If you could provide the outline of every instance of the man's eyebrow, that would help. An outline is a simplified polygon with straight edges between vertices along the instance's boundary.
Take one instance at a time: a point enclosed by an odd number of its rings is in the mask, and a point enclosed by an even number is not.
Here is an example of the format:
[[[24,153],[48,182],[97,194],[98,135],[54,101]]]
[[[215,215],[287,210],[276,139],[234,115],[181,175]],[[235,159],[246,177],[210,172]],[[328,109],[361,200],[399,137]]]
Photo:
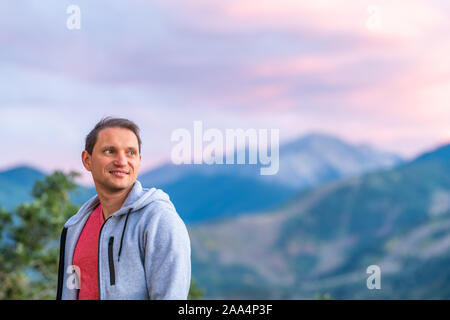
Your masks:
[[[102,150],[111,149],[115,149],[115,147],[110,145],[105,145],[107,146],[104,146],[103,145]]]
[[[107,146],[104,146],[100,149],[104,150],[111,149],[115,149],[117,148],[111,145],[105,145]],[[137,151],[138,149],[132,146],[125,147],[127,148],[125,149],[130,150]]]

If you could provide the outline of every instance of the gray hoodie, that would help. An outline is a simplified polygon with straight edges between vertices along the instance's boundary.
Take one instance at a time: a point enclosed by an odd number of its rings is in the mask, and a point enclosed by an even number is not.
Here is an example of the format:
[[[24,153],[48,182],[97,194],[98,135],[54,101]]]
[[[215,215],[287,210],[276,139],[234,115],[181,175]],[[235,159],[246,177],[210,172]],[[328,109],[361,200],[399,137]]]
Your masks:
[[[109,217],[104,223],[100,231],[98,246],[98,282],[100,299],[186,299],[189,291],[191,275],[190,246],[190,239],[185,225],[177,213],[167,194],[161,190],[153,188],[149,189],[143,187],[137,180],[121,208]],[[78,238],[88,218],[99,202],[97,194],[85,203],[74,216],[65,223],[61,238],[57,299],[77,299],[78,295],[77,281],[74,273],[76,269],[72,267],[73,255]]]

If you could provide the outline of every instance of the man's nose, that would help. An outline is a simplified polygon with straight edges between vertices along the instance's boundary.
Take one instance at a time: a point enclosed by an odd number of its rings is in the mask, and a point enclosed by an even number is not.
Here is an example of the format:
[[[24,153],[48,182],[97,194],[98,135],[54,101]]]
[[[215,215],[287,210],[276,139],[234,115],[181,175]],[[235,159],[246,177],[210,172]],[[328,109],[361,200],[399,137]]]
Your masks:
[[[118,155],[117,156],[115,160],[115,164],[118,166],[125,166],[127,164],[127,160],[126,156],[124,152],[120,152],[116,154]]]

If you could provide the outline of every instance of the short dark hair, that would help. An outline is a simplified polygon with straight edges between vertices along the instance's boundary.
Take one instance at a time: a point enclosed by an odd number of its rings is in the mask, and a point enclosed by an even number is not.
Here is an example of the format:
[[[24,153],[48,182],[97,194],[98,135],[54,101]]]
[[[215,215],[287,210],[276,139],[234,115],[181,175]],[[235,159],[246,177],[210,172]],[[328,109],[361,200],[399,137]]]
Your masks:
[[[85,144],[85,150],[92,156],[93,149],[97,141],[98,134],[102,129],[114,127],[118,127],[128,129],[132,131],[136,136],[138,141],[139,147],[139,154],[141,154],[141,146],[142,142],[139,133],[139,128],[133,121],[123,118],[105,117],[99,121],[86,137]]]

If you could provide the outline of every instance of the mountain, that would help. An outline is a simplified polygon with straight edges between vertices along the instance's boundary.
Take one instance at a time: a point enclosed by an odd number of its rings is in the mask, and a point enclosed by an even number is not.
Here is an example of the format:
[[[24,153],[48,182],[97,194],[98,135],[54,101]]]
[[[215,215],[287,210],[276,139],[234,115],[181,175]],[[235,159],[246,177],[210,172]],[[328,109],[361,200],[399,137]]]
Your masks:
[[[221,218],[273,208],[282,203],[299,191],[345,177],[354,176],[367,171],[393,167],[399,165],[403,160],[397,155],[376,150],[368,146],[354,146],[332,136],[321,134],[311,134],[281,146],[279,154],[279,172],[274,175],[260,175],[261,166],[244,164],[224,165],[214,164],[176,165],[169,163],[139,176],[139,180],[146,186],[155,186],[167,192],[178,209],[183,219],[189,223],[195,223],[214,218]],[[248,160],[248,148],[246,154]]]
[[[315,299],[317,294],[329,293],[333,299],[450,299],[450,144],[423,155],[397,168],[378,171],[336,181],[301,192],[278,209],[201,224],[189,228],[192,245],[193,275],[200,286],[206,288],[206,298],[245,299]],[[369,290],[366,285],[367,276],[366,270],[372,264],[381,268],[381,290]]]
[[[0,205],[7,209],[11,209],[18,204],[25,201],[31,201],[32,199],[30,192],[35,181],[45,178],[45,174],[33,168],[25,166],[19,166],[17,167],[0,172]]]
[[[367,145],[352,145],[330,135],[317,133],[312,133],[281,145],[279,152],[279,170],[277,174],[264,176],[260,174],[261,165],[222,165],[214,164],[176,165],[168,163],[141,175],[140,179],[154,185],[164,185],[176,181],[182,177],[190,175],[199,175],[208,176],[230,174],[252,178],[271,183],[275,183],[297,189],[305,189],[329,181],[348,176],[357,175],[361,173],[384,168],[389,168],[397,166],[403,162],[402,158],[396,154],[377,150]],[[249,151],[246,147],[245,152],[247,160]]]
[[[35,181],[42,180],[46,177],[46,174],[36,169],[29,166],[22,165],[6,170],[0,172],[0,206],[8,210],[11,210],[20,203],[32,201],[31,191]],[[76,204],[81,204],[95,194],[95,189],[78,186],[76,190],[70,194],[72,199]]]
[[[178,212],[185,222],[189,224],[201,222],[212,219],[234,216],[247,212],[252,212],[274,207],[278,204],[288,199],[295,193],[295,189],[280,185],[276,185],[243,176],[243,177],[232,174],[220,174],[208,176],[200,174],[195,174],[184,176],[173,182],[159,186],[168,193]]]
[[[280,168],[279,173],[275,176],[277,181],[288,185],[303,189],[315,186],[319,184],[338,179],[351,176],[355,176],[365,172],[394,167],[404,162],[401,157],[395,154],[377,150],[368,145],[351,145],[338,138],[329,135],[313,133],[291,142],[284,145],[280,148]]]
[[[431,161],[444,162],[444,163],[450,159],[450,145],[447,145],[430,152],[427,152],[417,157],[413,163],[429,161],[430,160]]]

